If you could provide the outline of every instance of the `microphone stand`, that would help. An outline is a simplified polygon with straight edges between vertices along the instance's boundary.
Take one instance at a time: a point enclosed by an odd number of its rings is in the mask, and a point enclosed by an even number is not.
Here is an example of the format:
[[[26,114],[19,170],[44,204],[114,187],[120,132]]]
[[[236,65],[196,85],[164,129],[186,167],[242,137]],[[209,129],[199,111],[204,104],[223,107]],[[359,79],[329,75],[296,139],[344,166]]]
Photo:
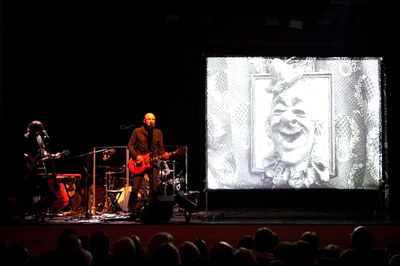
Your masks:
[[[90,218],[90,214],[88,206],[89,204],[88,182],[89,178],[89,172],[86,166],[84,166],[85,174],[86,178],[85,189],[85,219],[89,219]],[[89,160],[87,156],[87,160],[86,164],[88,165],[88,162]]]
[[[100,152],[105,152],[109,150],[106,147],[105,149],[97,150],[98,151],[93,151],[75,156],[70,158],[71,159],[79,158],[82,157],[86,156],[86,160],[84,168],[86,179],[85,190],[85,219],[89,219],[91,216],[90,212],[89,211],[89,195],[88,190],[89,174],[88,167],[89,169],[89,156]]]

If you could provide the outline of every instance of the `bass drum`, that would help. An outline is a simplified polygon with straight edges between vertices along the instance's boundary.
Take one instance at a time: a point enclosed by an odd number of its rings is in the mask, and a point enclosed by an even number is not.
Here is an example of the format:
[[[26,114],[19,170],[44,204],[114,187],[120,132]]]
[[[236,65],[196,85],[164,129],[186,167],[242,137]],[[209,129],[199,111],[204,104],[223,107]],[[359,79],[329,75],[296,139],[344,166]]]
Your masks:
[[[122,192],[119,197],[118,199],[118,203],[121,208],[124,212],[128,212],[128,208],[129,198],[132,190],[132,186],[126,186],[118,190]]]

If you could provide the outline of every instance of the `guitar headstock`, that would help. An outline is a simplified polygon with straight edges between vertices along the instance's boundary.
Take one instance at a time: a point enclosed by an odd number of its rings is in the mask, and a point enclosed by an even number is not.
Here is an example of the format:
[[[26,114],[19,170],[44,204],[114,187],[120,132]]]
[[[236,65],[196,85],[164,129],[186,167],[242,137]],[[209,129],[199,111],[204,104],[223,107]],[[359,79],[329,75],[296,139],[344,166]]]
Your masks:
[[[67,149],[66,149],[62,151],[61,154],[63,156],[69,156],[70,155],[70,151]]]
[[[183,154],[186,152],[186,149],[182,147],[180,148],[179,148],[173,153],[176,154],[180,154],[178,155]]]

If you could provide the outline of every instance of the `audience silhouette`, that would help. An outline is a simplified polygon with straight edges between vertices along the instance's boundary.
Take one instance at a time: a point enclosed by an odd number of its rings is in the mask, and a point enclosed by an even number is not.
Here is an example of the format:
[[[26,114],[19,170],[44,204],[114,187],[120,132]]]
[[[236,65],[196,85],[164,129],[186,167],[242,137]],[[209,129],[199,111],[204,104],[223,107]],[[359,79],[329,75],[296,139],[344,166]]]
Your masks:
[[[316,231],[305,231],[297,241],[280,240],[280,236],[267,227],[258,227],[252,236],[247,234],[238,239],[236,248],[224,240],[219,240],[210,248],[204,239],[184,240],[176,247],[173,235],[165,231],[155,233],[143,247],[139,235],[133,234],[120,237],[113,242],[106,231],[96,230],[90,235],[79,235],[72,227],[60,231],[53,249],[45,250],[37,256],[31,256],[28,249],[19,243],[9,243],[7,239],[1,238],[0,252],[2,265],[9,266],[48,266],[52,265],[69,266],[205,266],[343,266],[361,265],[366,266],[395,266],[400,264],[400,242],[396,240],[390,242],[383,248],[374,246],[374,235],[367,226],[355,226],[351,234],[348,247],[341,252],[339,246],[333,243],[321,248],[319,244],[319,237]]]

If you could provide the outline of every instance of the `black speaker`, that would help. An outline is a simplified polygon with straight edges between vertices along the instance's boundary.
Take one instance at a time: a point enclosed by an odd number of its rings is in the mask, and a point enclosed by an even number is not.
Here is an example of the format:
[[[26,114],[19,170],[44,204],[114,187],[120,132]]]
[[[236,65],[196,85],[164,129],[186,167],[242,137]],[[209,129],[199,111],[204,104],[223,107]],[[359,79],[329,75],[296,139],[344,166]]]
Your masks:
[[[148,205],[144,208],[143,213],[143,222],[147,224],[157,224],[164,223],[170,220],[172,216],[173,212],[173,207],[175,203],[174,198],[173,196],[156,196],[155,200],[150,201]]]

